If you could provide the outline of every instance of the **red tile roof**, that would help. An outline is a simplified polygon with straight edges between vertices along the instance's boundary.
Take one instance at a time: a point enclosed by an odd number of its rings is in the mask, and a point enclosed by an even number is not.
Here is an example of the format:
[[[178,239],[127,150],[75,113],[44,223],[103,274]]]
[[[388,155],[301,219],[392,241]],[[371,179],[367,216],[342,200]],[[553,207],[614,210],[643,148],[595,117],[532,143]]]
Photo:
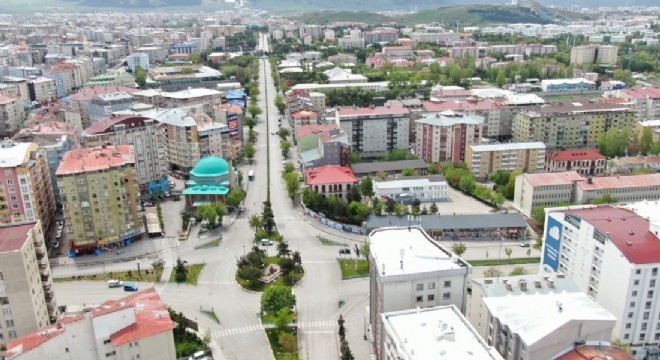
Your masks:
[[[301,110],[291,115],[294,118],[303,118],[314,117],[318,117],[318,115],[316,112],[304,110]]]
[[[141,90],[132,88],[120,86],[94,86],[90,87],[85,87],[76,93],[69,96],[70,99],[76,101],[89,101],[96,96],[106,94],[118,92],[123,92],[132,94],[137,92]]]
[[[27,235],[29,231],[35,227],[35,223],[29,223],[27,224],[15,225],[3,227],[0,227],[0,253],[18,251],[23,247],[27,240]]]
[[[650,222],[645,218],[627,209],[610,206],[602,207],[564,210],[565,213],[572,214],[588,222],[601,232],[608,235],[610,240],[629,261],[634,264],[643,264],[656,263],[660,262],[660,240],[649,229]]]
[[[600,346],[582,346],[572,350],[556,358],[556,360],[634,360],[635,358],[624,350],[618,347],[598,345]]]
[[[5,105],[13,102],[17,100],[18,100],[18,98],[11,96],[0,94],[0,105]]]
[[[89,148],[72,149],[65,154],[56,172],[56,175],[66,175],[80,173],[88,171],[97,171],[125,165],[131,163],[135,163],[134,145],[117,145],[115,146],[101,146]]]
[[[366,107],[343,107],[338,109],[337,112],[340,117],[345,116],[345,117],[354,116],[361,116],[384,115],[404,115],[409,114],[409,110],[402,106],[393,106],[389,107],[385,106],[380,106],[372,108]]]
[[[423,109],[428,112],[442,112],[447,110],[458,111],[494,110],[500,109],[499,105],[491,100],[488,99],[484,100],[451,100],[437,103],[429,101],[423,101]]]
[[[565,161],[588,160],[603,160],[607,158],[599,153],[598,149],[577,149],[575,150],[553,151],[546,154],[546,159],[551,159],[555,161]]]
[[[130,119],[142,120],[147,118],[142,116],[128,115],[118,115],[120,116],[111,115],[91,125],[91,126],[83,131],[87,134],[94,134],[103,133],[107,131],[113,126],[122,122],[125,120]]]
[[[656,174],[644,174],[621,176],[618,175],[602,177],[593,177],[591,183],[585,181],[578,183],[578,186],[584,190],[615,189],[645,187],[660,186],[660,174],[654,173]]]
[[[335,124],[321,124],[317,125],[304,125],[296,127],[296,137],[301,138],[313,133],[321,133],[330,130],[340,128]]]
[[[6,355],[7,359],[11,359],[23,353],[31,350],[37,347],[51,339],[65,332],[65,328],[60,324],[54,324],[38,330],[22,337],[12,340],[6,345],[7,351]]]
[[[237,114],[243,114],[243,110],[240,106],[233,104],[221,104],[220,107],[221,108],[229,112]]]
[[[657,99],[660,98],[660,87],[635,87],[621,90],[624,93],[628,95],[633,98],[640,99],[644,98],[649,97],[653,99]]]
[[[321,185],[326,184],[349,183],[356,183],[357,179],[350,168],[334,165],[328,165],[310,169],[305,171],[306,180],[308,185]]]
[[[567,171],[563,172],[555,172],[533,173],[527,173],[523,175],[533,187],[539,186],[556,185],[567,185],[571,184],[575,181],[582,181],[586,180],[585,178],[575,171]]]

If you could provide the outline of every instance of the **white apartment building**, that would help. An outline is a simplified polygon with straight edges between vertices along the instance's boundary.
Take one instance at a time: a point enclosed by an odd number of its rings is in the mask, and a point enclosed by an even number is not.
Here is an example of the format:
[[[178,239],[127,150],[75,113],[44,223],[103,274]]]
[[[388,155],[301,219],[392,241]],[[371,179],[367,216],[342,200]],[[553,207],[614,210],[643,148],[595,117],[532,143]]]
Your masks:
[[[49,78],[43,77],[30,77],[28,84],[30,92],[30,97],[32,101],[42,102],[47,101],[51,101],[57,99],[57,95],[55,83],[55,80]]]
[[[149,55],[146,53],[134,53],[129,55],[126,59],[127,65],[134,74],[135,70],[137,66],[148,72],[150,68],[149,63]]]
[[[468,297],[468,302],[466,316],[479,335],[485,339],[488,345],[494,346],[505,359],[519,360],[552,359],[581,342],[597,342],[608,345],[616,320],[614,316],[581,291],[573,281],[561,273],[514,276],[500,278],[470,279],[472,292]]]
[[[599,45],[598,48],[596,58],[595,60],[596,64],[605,65],[616,65],[618,58],[618,50],[619,50],[618,46],[612,45]]]
[[[437,115],[431,115],[415,121],[416,131],[416,154],[425,161],[434,163],[448,161],[457,162],[465,160],[465,156],[468,146],[474,144],[480,144],[482,140],[484,118],[480,116],[472,115],[471,116],[451,111],[445,111]]]
[[[101,94],[94,97],[88,105],[89,124],[92,125],[97,122],[113,113],[128,109],[137,102],[131,94],[124,92],[117,92],[113,93]]]
[[[388,312],[445,305],[454,305],[460,309],[465,309],[465,296],[467,289],[467,277],[472,271],[471,265],[431,238],[419,227],[414,226],[409,228],[383,228],[372,231],[369,236],[370,246],[370,335],[377,357],[380,351],[379,346],[386,340],[382,338],[384,331],[381,327],[381,315]]]
[[[622,206],[578,206],[546,210],[546,216],[541,267],[542,271],[561,271],[574,281],[582,291],[593,298],[618,319],[611,337],[631,346],[633,353],[641,360],[649,350],[657,352],[660,341],[660,299],[657,295],[660,291],[660,280],[658,272],[660,263],[660,201],[643,201]]]
[[[524,173],[517,176],[515,182],[514,198],[513,205],[525,215],[531,217],[535,208],[542,207],[558,206],[563,203],[568,203],[573,200],[574,192],[574,182],[583,181],[586,179],[575,171],[567,171],[565,172],[543,173],[534,173],[532,174]]]
[[[0,134],[8,135],[15,132],[21,128],[25,119],[25,109],[23,101],[19,98],[0,94]]]
[[[167,51],[161,47],[157,46],[144,46],[135,50],[138,52],[147,54],[150,61],[159,63],[164,61],[167,57]]]
[[[380,359],[423,360],[440,358],[445,359],[460,359],[501,360],[502,358],[493,347],[489,346],[454,305],[390,312],[381,315],[382,328],[384,332],[379,347]]]
[[[363,108],[355,107],[346,107],[338,108],[335,113],[335,121],[346,133],[354,151],[361,153],[362,158],[379,158],[389,150],[409,148],[409,139],[410,113],[408,109],[402,106],[382,106],[376,107],[372,106]]]
[[[57,317],[57,308],[52,288],[52,280],[45,242],[41,222],[38,221],[0,227],[0,306],[2,310],[0,314],[0,348],[4,349],[8,342],[50,324],[50,319]]]
[[[173,331],[176,325],[171,319],[166,306],[161,300],[156,290],[152,287],[123,298],[107,301],[95,308],[64,314],[56,324],[45,327],[10,342],[8,346],[7,360],[68,359],[105,360],[109,358],[123,360],[145,359],[176,360],[176,354]]]
[[[634,87],[632,88],[624,89],[613,92],[613,96],[620,97],[633,101],[633,109],[636,112],[638,121],[660,119],[660,87]]]
[[[467,166],[477,178],[484,179],[493,173],[499,170],[514,171],[519,170],[532,173],[535,172],[543,171],[545,162],[545,153],[546,147],[544,143],[540,142],[532,142],[530,143],[516,143],[494,144],[469,145],[466,153],[465,160]]]
[[[363,38],[354,38],[349,36],[345,36],[338,39],[338,44],[341,49],[365,48],[365,39]]]
[[[142,116],[124,115],[112,115],[97,122],[82,132],[81,137],[81,143],[86,147],[92,147],[106,145],[133,145],[136,159],[135,165],[137,178],[141,191],[148,190],[150,182],[153,186],[166,176],[167,167],[166,139],[162,124],[153,119]]]
[[[402,177],[392,180],[373,181],[374,192],[377,197],[383,199],[391,199],[398,202],[410,203],[416,199],[423,203],[428,202],[449,201],[448,188],[448,184],[445,178],[441,175],[429,175],[427,176],[412,176]]]

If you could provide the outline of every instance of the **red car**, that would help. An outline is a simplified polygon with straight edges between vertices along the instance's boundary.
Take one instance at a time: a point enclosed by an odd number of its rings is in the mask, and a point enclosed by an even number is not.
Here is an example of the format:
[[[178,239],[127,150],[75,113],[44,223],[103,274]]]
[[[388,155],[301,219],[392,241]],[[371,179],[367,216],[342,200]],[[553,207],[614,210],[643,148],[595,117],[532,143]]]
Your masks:
[[[181,178],[178,174],[174,173],[176,174],[173,174],[173,177],[176,179],[181,179]]]

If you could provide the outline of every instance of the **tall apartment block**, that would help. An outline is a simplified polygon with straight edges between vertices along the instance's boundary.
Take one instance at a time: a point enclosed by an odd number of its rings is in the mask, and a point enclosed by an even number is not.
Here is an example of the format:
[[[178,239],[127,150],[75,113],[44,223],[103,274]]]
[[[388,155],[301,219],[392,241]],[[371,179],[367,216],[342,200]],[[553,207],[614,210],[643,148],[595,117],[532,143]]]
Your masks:
[[[50,320],[57,318],[57,308],[52,288],[52,281],[44,237],[44,233],[40,221],[3,226],[0,226],[0,309],[0,348],[4,349],[7,343],[13,339],[20,337],[50,324]]]
[[[67,238],[71,241],[71,255],[75,256],[78,251],[95,251],[110,247],[121,247],[129,244],[144,232],[142,219],[138,211],[139,191],[135,166],[135,154],[133,145],[117,145],[75,149],[66,153],[56,173],[59,188],[61,193],[66,225]]]
[[[468,146],[465,158],[465,162],[468,167],[477,178],[484,179],[493,173],[499,170],[514,171],[518,170],[528,172],[535,172],[542,171],[544,166],[545,151],[546,145],[538,142],[536,143],[522,143],[494,144],[472,145]]]
[[[40,221],[46,230],[51,222],[55,209],[55,201],[47,161],[46,152],[35,143],[18,143],[8,140],[3,140],[0,144],[0,224],[12,224],[35,221]]]
[[[441,162],[448,161],[457,162],[465,160],[465,156],[469,145],[480,144],[482,140],[484,119],[483,117],[474,115],[465,115],[461,113],[454,113],[452,112],[439,115],[430,115],[416,121],[416,154],[422,159],[428,162]]]

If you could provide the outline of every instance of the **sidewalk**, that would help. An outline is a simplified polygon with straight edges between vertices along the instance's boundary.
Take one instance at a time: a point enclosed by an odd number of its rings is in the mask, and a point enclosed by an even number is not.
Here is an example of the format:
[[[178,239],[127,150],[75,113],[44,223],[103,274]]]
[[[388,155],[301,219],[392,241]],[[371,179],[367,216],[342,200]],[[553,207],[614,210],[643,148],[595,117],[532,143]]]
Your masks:
[[[347,240],[363,243],[367,240],[367,235],[360,234],[360,235],[337,230],[324,225],[300,211],[299,209],[298,212],[303,220],[305,222],[318,230],[327,234]]]

